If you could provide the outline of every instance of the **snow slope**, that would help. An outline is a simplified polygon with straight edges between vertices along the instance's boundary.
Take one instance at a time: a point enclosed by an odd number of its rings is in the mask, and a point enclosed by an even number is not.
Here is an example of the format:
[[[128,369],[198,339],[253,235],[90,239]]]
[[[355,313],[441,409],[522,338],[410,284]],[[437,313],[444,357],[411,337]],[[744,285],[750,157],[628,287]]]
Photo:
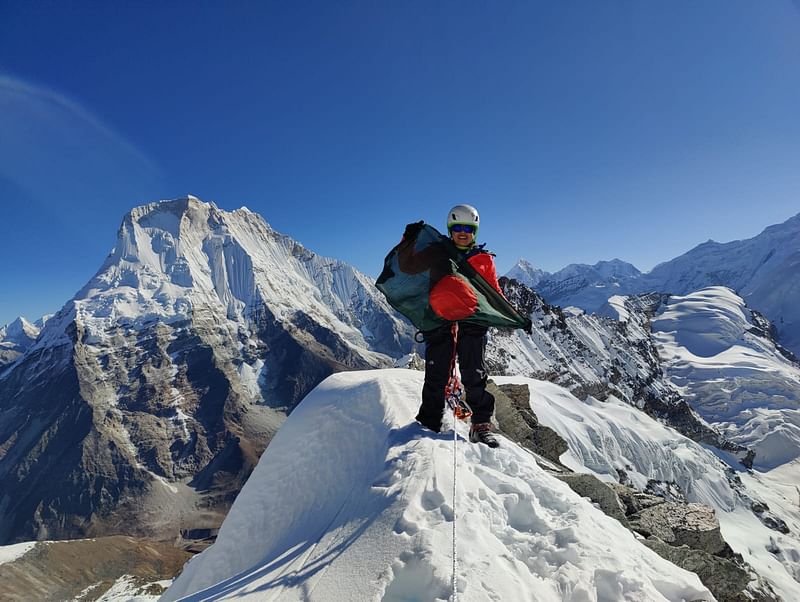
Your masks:
[[[791,532],[787,534],[767,531],[753,523],[753,517],[740,509],[736,514],[724,515],[723,531],[727,540],[736,551],[744,550],[750,557],[749,562],[762,574],[771,575],[774,583],[781,581],[784,600],[797,600],[800,595],[800,460],[795,460],[766,472],[748,471],[739,475],[746,490],[755,492],[774,514],[784,519]]]
[[[422,373],[399,369],[337,374],[324,381],[298,406],[275,437],[228,514],[215,545],[191,560],[163,600],[249,599],[258,600],[448,600],[452,594],[453,442],[451,434],[431,435],[413,422],[423,379]],[[713,600],[696,576],[672,565],[638,543],[633,534],[537,466],[532,456],[506,439],[497,451],[458,440],[458,492],[457,496],[458,560],[457,582],[460,600],[493,600]]]
[[[577,472],[590,472],[606,482],[625,482],[639,490],[645,490],[650,480],[672,483],[679,487],[687,501],[702,503],[718,509],[729,510],[736,505],[736,495],[728,481],[725,465],[712,453],[700,445],[650,417],[631,405],[612,397],[602,403],[591,397],[581,402],[564,389],[552,383],[512,376],[492,377],[499,384],[511,383],[528,384],[531,394],[531,406],[542,424],[553,429],[566,440],[570,448],[561,458],[562,463]]]
[[[36,542],[25,542],[21,543],[3,546],[0,546],[0,564],[11,562],[24,555],[36,546]]]
[[[652,321],[653,335],[668,376],[696,411],[730,440],[753,449],[756,453],[754,466],[763,470],[770,469],[800,457],[800,367],[781,353],[772,342],[759,331],[764,325],[735,292],[723,287],[710,287],[687,295],[671,297]]]
[[[787,601],[796,600],[800,591],[800,492],[800,461],[795,461],[768,472],[750,471],[737,474],[738,486],[734,489],[728,476],[729,469],[712,451],[686,438],[625,403],[612,398],[603,403],[589,398],[583,403],[555,384],[520,377],[492,377],[498,383],[528,384],[531,391],[531,406],[542,424],[551,428],[567,441],[570,450],[561,457],[562,462],[577,472],[588,472],[607,482],[627,481],[638,489],[644,489],[649,480],[672,485],[671,490],[678,489],[688,502],[701,502],[715,509],[724,539]],[[790,533],[781,533],[764,525],[750,509],[754,501],[766,504],[772,512],[787,523]]]

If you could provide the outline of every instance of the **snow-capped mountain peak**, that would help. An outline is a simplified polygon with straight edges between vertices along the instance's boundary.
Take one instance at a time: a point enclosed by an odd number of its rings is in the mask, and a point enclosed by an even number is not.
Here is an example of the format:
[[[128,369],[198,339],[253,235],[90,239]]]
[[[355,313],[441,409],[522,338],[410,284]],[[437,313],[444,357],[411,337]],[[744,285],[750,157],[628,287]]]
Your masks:
[[[231,212],[221,210],[213,203],[204,203],[192,195],[178,199],[151,203],[135,208],[123,219],[116,245],[99,271],[48,327],[50,339],[60,336],[74,319],[79,319],[91,336],[101,337],[104,330],[119,321],[130,325],[188,320],[200,310],[221,311],[230,320],[243,324],[265,309],[278,320],[290,320],[299,315],[311,316],[326,327],[342,334],[358,353],[370,348],[385,353],[402,351],[392,331],[402,330],[410,338],[411,328],[393,317],[391,323],[370,324],[370,307],[380,307],[385,316],[394,316],[386,302],[373,288],[369,278],[341,261],[316,255],[289,237],[276,232],[261,216],[244,207]]]
[[[520,281],[535,289],[550,303],[564,307],[575,306],[593,311],[603,306],[608,298],[616,294],[629,294],[641,273],[634,265],[617,259],[607,261],[601,261],[593,265],[583,264],[571,264],[553,274],[541,273],[535,285],[520,279]],[[506,275],[512,278],[513,270]]]
[[[609,261],[601,261],[592,266],[595,271],[601,276],[608,278],[628,278],[640,276],[641,272],[634,265],[616,258]]]
[[[584,264],[570,264],[564,268],[548,276],[548,280],[557,283],[580,278],[592,285],[597,285],[602,283],[607,280],[614,280],[616,281],[638,277],[641,273],[634,265],[617,259],[613,259],[608,261],[600,261],[592,265]]]
[[[40,328],[37,324],[32,323],[21,316],[10,323],[0,328],[0,344],[5,343],[22,347],[27,347],[38,337]]]
[[[114,248],[91,281],[47,321],[35,343],[21,354],[0,349],[0,445],[0,491],[15,491],[13,502],[0,504],[0,542],[21,537],[81,537],[88,533],[118,533],[121,525],[130,525],[131,531],[173,540],[187,524],[214,527],[283,419],[306,393],[332,372],[388,366],[412,347],[414,328],[395,314],[367,277],[341,261],[320,256],[271,228],[263,218],[245,208],[229,212],[191,196],[134,207],[123,219]],[[147,507],[163,504],[171,510],[156,517]],[[16,470],[21,457],[32,470]]]
[[[4,367],[11,364],[29,349],[35,342],[39,335],[41,328],[48,317],[46,316],[34,323],[31,323],[21,316],[5,326],[0,327],[0,374]]]
[[[189,195],[180,199],[152,203],[133,209],[123,220],[115,247],[98,273],[77,296],[76,300],[111,297],[108,307],[110,317],[158,314],[162,317],[174,315],[185,316],[191,306],[186,304],[188,297],[225,305],[231,315],[241,315],[246,306],[253,303],[256,292],[252,271],[253,256],[259,253],[258,245],[267,243],[273,235],[271,228],[259,217],[246,210],[224,212],[212,203],[204,203]],[[243,238],[253,245],[243,244]]]
[[[541,280],[549,275],[549,273],[536,267],[530,262],[524,258],[520,258],[516,264],[504,275],[508,278],[513,279],[532,288],[536,287]]]

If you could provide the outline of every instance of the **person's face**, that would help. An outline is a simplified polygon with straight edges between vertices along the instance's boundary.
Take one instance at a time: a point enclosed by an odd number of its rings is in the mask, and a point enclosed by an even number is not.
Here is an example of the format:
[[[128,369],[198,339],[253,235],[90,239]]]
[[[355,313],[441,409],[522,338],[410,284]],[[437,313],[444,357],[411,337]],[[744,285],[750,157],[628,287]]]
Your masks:
[[[473,243],[475,236],[474,228],[470,226],[463,226],[456,224],[451,228],[450,233],[452,239],[458,247],[468,247]]]

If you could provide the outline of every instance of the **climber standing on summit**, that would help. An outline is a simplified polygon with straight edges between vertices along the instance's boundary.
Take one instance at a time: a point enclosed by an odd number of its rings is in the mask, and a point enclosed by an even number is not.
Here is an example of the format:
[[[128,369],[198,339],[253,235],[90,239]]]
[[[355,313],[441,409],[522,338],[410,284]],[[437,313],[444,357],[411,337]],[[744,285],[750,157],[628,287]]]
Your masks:
[[[470,441],[498,448],[498,441],[492,432],[491,417],[494,411],[495,400],[492,394],[486,391],[488,375],[485,360],[485,352],[488,328],[482,325],[459,321],[456,351],[467,401],[473,412],[470,433]],[[450,323],[422,333],[425,344],[425,378],[422,393],[422,402],[415,420],[435,433],[441,430],[445,399],[443,394],[449,378],[450,365],[454,350]],[[450,238],[464,259],[497,291],[502,295],[497,279],[496,270],[492,254],[485,250],[484,245],[477,245],[476,240],[480,219],[478,211],[470,205],[460,204],[455,206],[448,212],[447,227]]]
[[[480,220],[478,212],[473,206],[461,204],[450,209],[447,218],[448,237],[421,221],[407,225],[401,241],[385,257],[383,270],[376,281],[376,286],[385,296],[390,305],[414,324],[424,339],[426,366],[421,405],[415,419],[423,426],[435,432],[441,432],[445,403],[452,407],[455,417],[464,419],[471,414],[470,441],[498,447],[498,441],[492,432],[491,418],[494,411],[495,399],[486,389],[488,379],[485,355],[488,328],[521,329],[530,334],[532,326],[530,317],[521,314],[504,296],[499,286],[492,254],[476,243]],[[462,390],[456,374],[456,360],[460,368],[461,382],[467,398],[461,399]]]

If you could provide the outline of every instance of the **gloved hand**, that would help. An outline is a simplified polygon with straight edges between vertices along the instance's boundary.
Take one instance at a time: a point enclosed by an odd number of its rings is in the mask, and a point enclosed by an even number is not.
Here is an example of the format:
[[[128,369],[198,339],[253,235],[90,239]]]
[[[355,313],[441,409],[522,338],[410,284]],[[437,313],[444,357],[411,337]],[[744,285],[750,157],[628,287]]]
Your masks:
[[[528,334],[530,336],[532,336],[532,322],[529,318],[528,320],[527,318],[525,327],[523,328],[524,332]]]
[[[424,226],[424,221],[418,221],[420,222],[410,223],[406,225],[403,237],[404,240],[409,240],[414,239],[418,236],[419,232]]]

